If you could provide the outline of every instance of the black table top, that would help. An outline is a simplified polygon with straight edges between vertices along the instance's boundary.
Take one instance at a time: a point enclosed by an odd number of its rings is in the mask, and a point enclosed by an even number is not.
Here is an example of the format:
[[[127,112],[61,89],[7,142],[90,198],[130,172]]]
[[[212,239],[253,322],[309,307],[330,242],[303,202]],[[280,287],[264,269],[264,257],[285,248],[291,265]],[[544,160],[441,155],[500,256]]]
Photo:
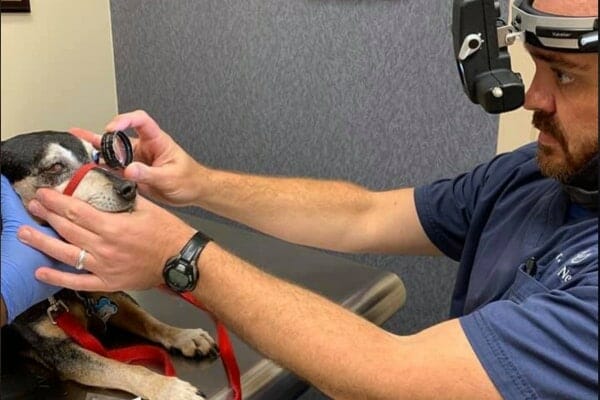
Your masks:
[[[275,275],[305,287],[320,294],[377,324],[381,324],[403,305],[405,298],[404,286],[398,275],[366,266],[348,259],[311,248],[295,245],[254,232],[229,225],[185,214],[179,214],[184,220],[212,237],[222,246],[244,259]],[[135,396],[118,391],[86,387],[73,382],[62,382],[30,373],[21,364],[21,358],[6,359],[6,348],[11,346],[12,337],[2,337],[3,358],[1,398],[94,400],[131,399]],[[292,374],[261,356],[230,332],[231,337],[242,376],[242,388],[245,399],[294,399],[309,387]],[[214,324],[208,315],[176,297],[157,291],[129,292],[141,305],[157,318],[169,324],[186,328],[203,328],[216,338]],[[173,354],[173,361],[178,377],[195,385],[211,400],[227,399],[229,395],[227,379],[220,360],[205,361],[191,360]],[[31,393],[23,397],[13,397],[18,391]]]

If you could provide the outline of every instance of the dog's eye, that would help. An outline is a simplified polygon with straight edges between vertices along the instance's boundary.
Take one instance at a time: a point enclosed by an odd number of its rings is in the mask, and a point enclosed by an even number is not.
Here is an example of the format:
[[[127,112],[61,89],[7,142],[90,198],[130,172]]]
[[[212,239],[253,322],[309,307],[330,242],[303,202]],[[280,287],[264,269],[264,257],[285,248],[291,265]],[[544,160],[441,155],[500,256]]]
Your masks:
[[[62,163],[54,163],[49,167],[44,169],[44,172],[52,174],[58,174],[62,173],[65,167]]]

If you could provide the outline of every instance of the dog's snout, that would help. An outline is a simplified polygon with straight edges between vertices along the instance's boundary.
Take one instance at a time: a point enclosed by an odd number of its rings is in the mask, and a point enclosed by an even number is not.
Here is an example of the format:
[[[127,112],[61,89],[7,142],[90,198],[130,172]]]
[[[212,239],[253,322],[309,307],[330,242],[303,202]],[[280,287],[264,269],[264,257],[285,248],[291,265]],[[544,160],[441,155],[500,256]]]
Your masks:
[[[123,181],[115,184],[115,189],[118,194],[125,200],[130,201],[134,199],[136,195],[136,191],[137,187],[136,183],[131,181]]]

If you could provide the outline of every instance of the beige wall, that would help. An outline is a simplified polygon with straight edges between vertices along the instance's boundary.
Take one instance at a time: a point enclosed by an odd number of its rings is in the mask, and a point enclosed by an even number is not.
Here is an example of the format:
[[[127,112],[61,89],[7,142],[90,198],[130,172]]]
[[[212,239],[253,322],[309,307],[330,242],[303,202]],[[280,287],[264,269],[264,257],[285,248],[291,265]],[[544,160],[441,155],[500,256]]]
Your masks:
[[[532,112],[525,110],[522,107],[509,113],[501,114],[500,119],[497,146],[497,152],[500,153],[512,150],[525,144],[536,140],[538,132],[531,124]],[[522,43],[519,41],[509,47],[509,52],[511,56],[512,67],[514,71],[521,73],[527,89],[532,80],[535,69],[534,64],[524,47]]]
[[[36,130],[65,130],[74,125],[101,132],[105,124],[117,113],[117,101],[109,4],[109,0],[30,0],[31,14],[2,13],[1,18],[1,138],[5,139],[18,133]]]
[[[531,124],[532,116],[532,112],[521,108],[514,111],[500,115],[500,118],[497,148],[498,153],[509,151],[529,142],[537,140],[537,131]],[[513,70],[521,73],[527,89],[531,82],[535,68],[533,62],[520,41],[509,48]]]

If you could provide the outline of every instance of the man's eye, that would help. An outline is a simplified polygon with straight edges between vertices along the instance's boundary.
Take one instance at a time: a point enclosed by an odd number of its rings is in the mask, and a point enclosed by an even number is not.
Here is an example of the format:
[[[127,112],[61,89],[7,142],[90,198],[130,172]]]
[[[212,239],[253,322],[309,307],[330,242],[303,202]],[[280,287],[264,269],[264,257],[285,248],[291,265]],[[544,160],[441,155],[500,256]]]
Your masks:
[[[559,84],[564,85],[569,84],[569,83],[573,82],[574,78],[568,74],[560,70],[554,70],[554,72],[556,76],[559,83]]]
[[[45,174],[46,173],[55,174],[59,174],[63,172],[65,168],[65,166],[61,163],[54,163],[49,167],[44,169]]]

